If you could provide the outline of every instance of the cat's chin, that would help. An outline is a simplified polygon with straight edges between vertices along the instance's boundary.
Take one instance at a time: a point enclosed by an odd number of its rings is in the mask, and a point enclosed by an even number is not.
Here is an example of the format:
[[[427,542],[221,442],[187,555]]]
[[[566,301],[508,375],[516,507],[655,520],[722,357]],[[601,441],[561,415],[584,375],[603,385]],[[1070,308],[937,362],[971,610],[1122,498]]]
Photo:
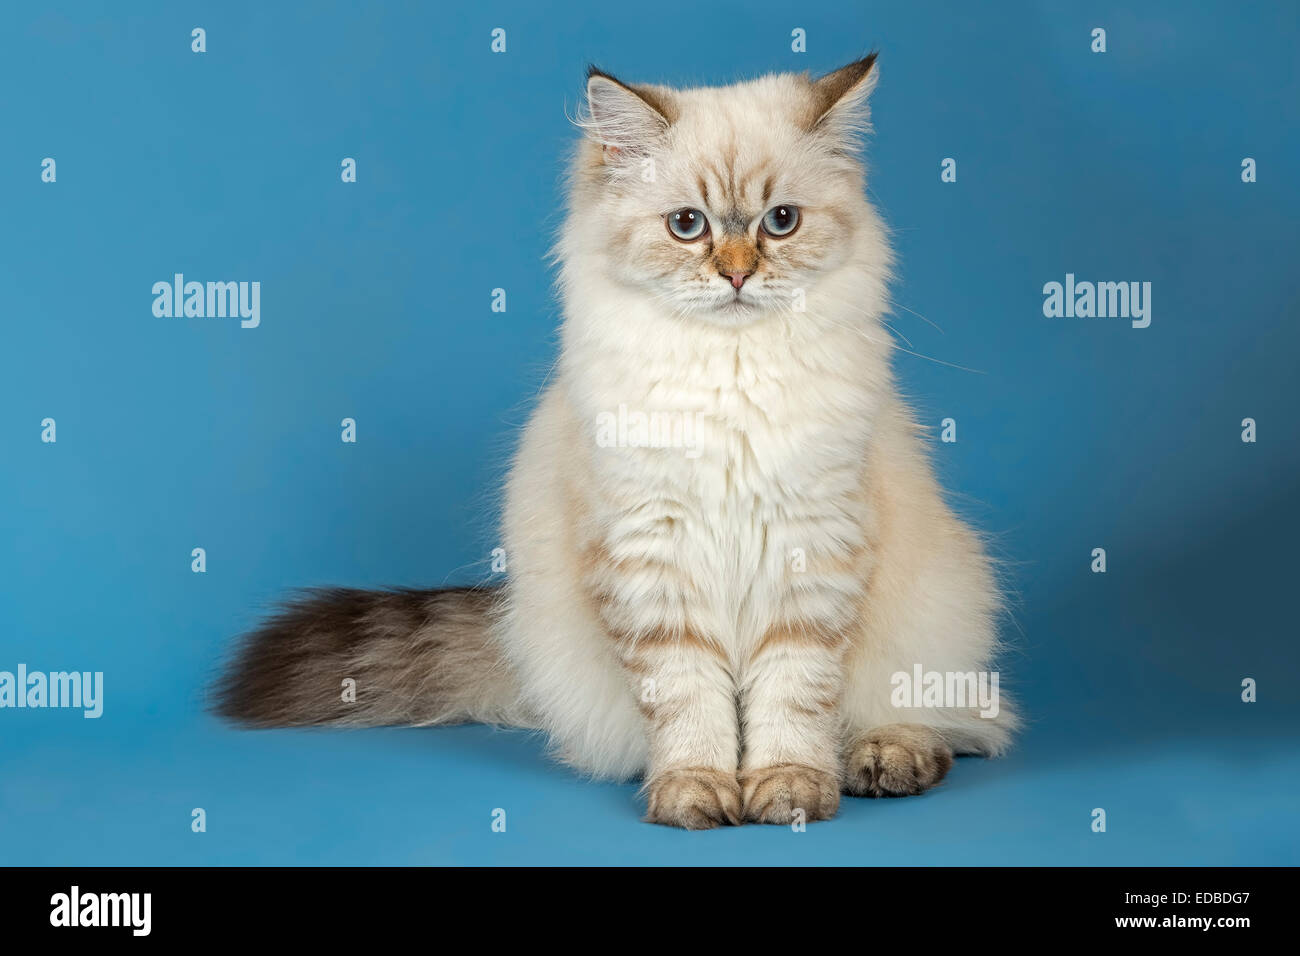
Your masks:
[[[693,317],[713,325],[728,327],[738,327],[752,324],[770,317],[774,313],[771,305],[761,300],[743,296],[741,297],[727,297],[714,304],[701,307],[693,311]]]

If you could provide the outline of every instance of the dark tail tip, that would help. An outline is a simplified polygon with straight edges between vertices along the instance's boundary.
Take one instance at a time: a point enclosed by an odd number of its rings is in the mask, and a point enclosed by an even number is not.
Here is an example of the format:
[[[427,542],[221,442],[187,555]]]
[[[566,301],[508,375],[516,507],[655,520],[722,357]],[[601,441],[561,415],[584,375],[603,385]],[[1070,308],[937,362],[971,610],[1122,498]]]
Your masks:
[[[430,722],[467,707],[491,656],[487,644],[488,617],[496,589],[457,588],[369,590],[331,588],[302,591],[242,641],[229,666],[213,687],[212,712],[245,727],[307,726],[325,724],[367,726]]]
[[[211,709],[216,715],[241,725],[253,727],[298,726],[336,722],[350,716],[343,694],[344,681],[355,672],[356,651],[365,635],[366,623],[381,595],[386,593],[342,588],[308,589],[295,595],[257,629],[243,637],[235,654],[213,688]]]

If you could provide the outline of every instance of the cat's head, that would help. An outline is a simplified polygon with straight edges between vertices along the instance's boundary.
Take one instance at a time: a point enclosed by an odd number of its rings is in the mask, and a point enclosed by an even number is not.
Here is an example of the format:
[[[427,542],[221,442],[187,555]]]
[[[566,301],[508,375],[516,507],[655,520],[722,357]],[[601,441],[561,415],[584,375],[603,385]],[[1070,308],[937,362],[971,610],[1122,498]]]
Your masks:
[[[588,78],[585,109],[578,121],[586,133],[576,158],[568,218],[559,248],[567,270],[599,270],[606,281],[661,304],[672,313],[723,326],[744,325],[779,311],[798,310],[823,277],[845,266],[868,232],[881,228],[864,197],[864,171],[855,157],[868,121],[867,98],[876,81],[873,54],[819,78],[801,74],[772,75],[726,87],[686,89],[626,84],[593,67]]]

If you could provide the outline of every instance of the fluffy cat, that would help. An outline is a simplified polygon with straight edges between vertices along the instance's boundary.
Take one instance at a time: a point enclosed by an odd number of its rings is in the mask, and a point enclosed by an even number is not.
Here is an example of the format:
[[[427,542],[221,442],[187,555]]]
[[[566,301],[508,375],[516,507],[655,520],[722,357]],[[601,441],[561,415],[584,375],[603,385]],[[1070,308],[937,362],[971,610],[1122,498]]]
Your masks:
[[[721,88],[679,89],[625,83],[592,69],[570,183],[568,215],[556,249],[564,311],[559,362],[523,433],[505,491],[503,534],[509,580],[502,588],[307,592],[248,638],[220,687],[220,713],[252,725],[495,723],[542,729],[561,759],[590,774],[621,779],[643,776],[649,821],[690,828],[831,818],[843,793],[875,796],[917,794],[942,780],[956,752],[996,755],[1007,746],[1016,718],[1005,699],[993,719],[969,707],[894,707],[891,678],[898,671],[988,672],[997,646],[998,589],[979,540],[945,505],[919,432],[894,388],[884,316],[891,259],[885,228],[867,201],[859,153],[877,73],[874,54],[819,78],[784,73]],[[356,701],[341,700],[343,679],[356,679]]]

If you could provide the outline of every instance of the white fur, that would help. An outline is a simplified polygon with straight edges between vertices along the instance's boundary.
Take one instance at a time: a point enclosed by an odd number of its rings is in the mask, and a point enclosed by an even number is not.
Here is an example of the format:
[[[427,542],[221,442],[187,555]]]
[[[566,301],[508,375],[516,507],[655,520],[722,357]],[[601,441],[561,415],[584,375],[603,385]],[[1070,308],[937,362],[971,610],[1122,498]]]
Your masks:
[[[865,88],[828,129],[811,134],[798,126],[809,100],[809,83],[800,76],[775,76],[725,89],[671,91],[678,114],[663,141],[637,144],[656,163],[655,183],[636,183],[634,169],[595,168],[591,143],[579,157],[572,206],[559,243],[564,314],[561,360],[524,433],[507,488],[503,532],[509,567],[509,600],[496,635],[521,684],[525,703],[566,761],[594,774],[622,779],[645,772],[653,759],[636,676],[629,675],[588,588],[591,546],[612,557],[662,563],[679,574],[627,574],[614,580],[616,623],[629,634],[688,628],[718,643],[720,657],[685,646],[657,656],[652,674],[658,692],[672,697],[680,717],[655,745],[654,766],[738,768],[790,762],[820,767],[843,736],[902,721],[933,725],[959,750],[993,754],[1004,748],[1015,719],[1006,700],[996,721],[939,708],[899,711],[890,704],[890,675],[920,662],[926,670],[988,670],[996,647],[997,593],[979,542],[944,505],[919,435],[897,396],[889,369],[890,340],[882,327],[890,259],[884,228],[862,194],[861,172],[839,142],[865,121]],[[736,173],[765,164],[780,180],[774,199],[804,207],[807,248],[819,249],[815,265],[753,275],[742,305],[727,307],[734,291],[701,260],[666,278],[655,257],[677,254],[659,219],[669,208],[700,203],[692,193],[701,163],[730,151]],[[679,449],[597,447],[597,418],[622,406],[698,420],[698,457]],[[814,621],[852,633],[847,647],[831,651],[795,644],[756,656],[764,635],[784,621]],[[829,686],[841,697],[833,721],[787,722],[783,708]],[[792,573],[796,548],[820,571]],[[627,117],[615,95],[601,102],[609,115]],[[790,311],[791,294],[802,287],[808,310]],[[841,569],[855,555],[866,555],[860,572]],[[845,217],[832,233],[826,209]]]

